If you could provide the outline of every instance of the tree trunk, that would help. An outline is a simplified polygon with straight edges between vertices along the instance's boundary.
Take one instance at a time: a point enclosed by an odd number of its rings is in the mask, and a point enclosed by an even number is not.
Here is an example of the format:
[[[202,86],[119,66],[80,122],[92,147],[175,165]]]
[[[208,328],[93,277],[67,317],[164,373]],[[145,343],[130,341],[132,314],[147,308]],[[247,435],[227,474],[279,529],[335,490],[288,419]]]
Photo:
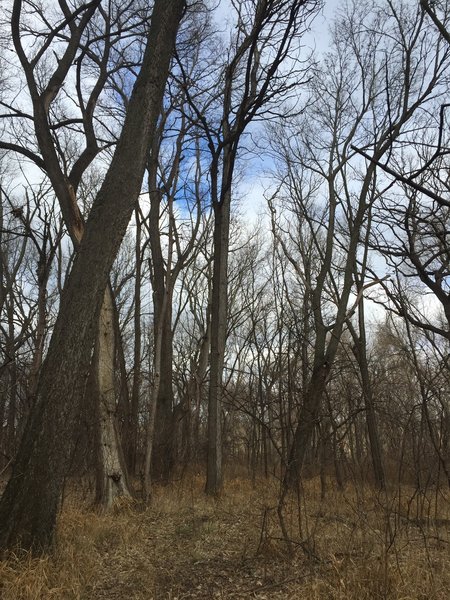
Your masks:
[[[113,297],[114,334],[116,349],[116,368],[119,372],[120,383],[118,391],[118,396],[116,412],[116,420],[118,427],[118,433],[120,440],[120,448],[124,456],[125,469],[128,474],[130,472],[128,467],[127,456],[123,450],[129,451],[130,427],[130,416],[132,411],[128,380],[128,375],[125,356],[125,352],[121,330],[120,317],[115,299]]]
[[[80,249],[76,256],[61,299],[60,310],[41,373],[35,405],[27,424],[12,475],[0,502],[0,548],[22,548],[38,551],[49,549],[54,539],[56,518],[63,482],[70,462],[73,434],[87,375],[102,302],[109,274],[140,192],[149,143],[154,134],[161,105],[176,33],[184,6],[184,0],[156,0],[154,7],[143,63],[133,90],[121,136],[109,169],[89,215]]]
[[[317,366],[313,371],[309,385],[304,398],[303,404],[299,412],[298,421],[291,446],[288,461],[288,465],[285,477],[285,485],[292,488],[296,486],[300,476],[301,469],[310,446],[311,440],[320,415],[320,409],[323,396],[325,392],[327,378],[330,368],[329,364],[322,364]]]
[[[15,348],[15,334],[14,330],[15,324],[15,300],[12,293],[10,296],[10,302],[7,303],[8,325],[8,337],[5,345],[6,355],[9,361],[8,370],[8,385],[9,391],[8,398],[7,435],[6,452],[9,457],[14,458],[16,451],[16,423],[18,392],[18,379],[17,356]],[[1,422],[0,426],[4,426]]]
[[[172,300],[170,295],[162,307],[163,311],[157,317],[162,319],[159,365],[159,386],[157,398],[155,421],[155,432],[152,465],[153,478],[165,484],[169,482],[174,466],[174,439],[173,406],[174,402],[173,381]]]
[[[145,500],[150,499],[152,482],[151,472],[151,468],[153,456],[155,433],[155,425],[158,406],[159,390],[161,374],[161,351],[163,324],[160,320],[155,328],[154,335],[153,370],[153,381],[149,401],[149,414],[147,426],[146,447],[143,488],[143,496]],[[164,313],[166,306],[163,305],[162,312]]]
[[[210,317],[211,305],[211,290],[209,287],[208,302],[205,318],[206,328],[202,339],[197,363],[194,368],[194,372],[191,376],[192,378],[189,385],[189,389],[192,390],[191,396],[194,414],[193,422],[188,432],[189,440],[189,444],[186,453],[186,461],[192,458],[198,461],[198,454],[200,431],[200,423],[202,395],[209,362],[211,323]],[[196,443],[196,449],[193,453],[193,444]]]
[[[211,315],[211,342],[210,379],[208,405],[208,436],[207,475],[205,491],[210,495],[219,495],[222,485],[222,442],[221,419],[221,405],[223,372],[226,337],[227,313],[227,272],[229,245],[230,208],[231,194],[229,189],[222,202],[214,204],[215,221],[214,226],[214,252]]]
[[[111,508],[118,497],[131,497],[128,486],[127,475],[120,443],[116,417],[115,376],[115,356],[116,346],[115,342],[114,309],[111,290],[109,285],[105,292],[100,314],[98,335],[95,347],[93,364],[96,376],[96,389],[98,396],[97,404],[99,429],[98,436],[98,466],[97,475],[98,479],[96,503],[106,509]]]
[[[153,388],[154,397],[151,401],[156,401],[154,430],[151,437],[153,448],[147,450],[152,456],[151,466],[153,478],[164,483],[169,481],[173,466],[173,448],[174,444],[173,411],[174,398],[173,385],[173,372],[172,293],[174,282],[172,271],[172,256],[173,252],[172,229],[172,199],[168,199],[168,210],[169,214],[167,256],[164,261],[160,227],[162,193],[158,187],[158,155],[159,147],[155,140],[148,164],[150,197],[149,235],[152,259],[152,274],[151,281],[153,292],[154,330],[154,364],[157,381]]]
[[[378,489],[385,490],[385,476],[383,464],[381,448],[374,404],[372,386],[367,358],[367,348],[365,328],[364,305],[364,300],[362,297],[358,309],[359,337],[350,323],[349,328],[355,344],[355,353],[360,372],[366,419],[375,483]]]
[[[133,377],[131,397],[131,409],[128,418],[127,435],[128,433],[127,448],[127,457],[129,469],[133,475],[136,471],[137,463],[138,441],[139,413],[139,404],[141,384],[141,367],[142,353],[141,330],[141,286],[142,266],[141,243],[141,226],[139,205],[135,209],[136,231],[135,262],[136,261],[134,304],[134,360]]]
[[[47,285],[50,272],[51,262],[47,263],[46,256],[41,256],[38,265],[37,273],[38,285],[37,314],[37,322],[35,334],[35,340],[33,356],[29,380],[29,395],[32,399],[37,392],[38,378],[40,369],[42,364],[44,347],[45,332],[47,324],[47,318],[46,314],[47,308]]]

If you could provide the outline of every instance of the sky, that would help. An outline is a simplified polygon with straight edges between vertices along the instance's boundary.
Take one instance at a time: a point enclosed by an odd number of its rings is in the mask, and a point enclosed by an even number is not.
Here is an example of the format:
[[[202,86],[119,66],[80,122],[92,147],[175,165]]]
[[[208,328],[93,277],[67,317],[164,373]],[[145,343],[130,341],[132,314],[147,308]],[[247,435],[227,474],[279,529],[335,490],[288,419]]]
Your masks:
[[[243,180],[238,184],[236,195],[239,199],[239,213],[244,216],[246,222],[251,226],[260,220],[262,215],[267,214],[265,197],[270,189],[270,176],[271,160],[263,152],[258,156],[254,156],[245,163]],[[314,49],[317,54],[323,53],[328,49],[329,41],[328,29],[336,10],[343,5],[335,0],[325,0],[323,8],[313,21],[311,25],[311,31],[304,37],[304,43],[307,48]],[[230,0],[220,0],[217,10],[217,21],[225,23],[230,21]],[[378,314],[382,309],[374,309],[374,314]]]
[[[239,187],[238,194],[240,198],[241,211],[251,223],[256,223],[265,212],[266,204],[264,193],[270,185],[268,172],[273,166],[272,160],[260,156],[258,161],[254,161],[253,168],[247,168],[243,183]],[[325,0],[324,6],[312,22],[310,32],[305,36],[304,43],[307,48],[313,50],[319,55],[329,49],[329,27],[336,10],[343,4],[335,0]],[[218,9],[218,22],[223,18],[224,22],[229,21],[230,8],[228,0],[221,0]]]
[[[261,155],[254,160],[249,162],[236,194],[239,198],[239,214],[244,215],[246,222],[250,227],[261,221],[261,215],[264,215],[263,223],[270,227],[267,214],[267,202],[265,197],[270,194],[270,169],[273,168],[270,158]],[[317,16],[312,23],[311,30],[304,39],[306,47],[313,49],[318,56],[328,50],[330,41],[329,28],[338,8],[343,6],[335,0],[326,0],[323,10]],[[376,328],[378,323],[385,319],[385,309],[380,304],[369,301],[366,302],[366,314],[369,328]],[[417,300],[422,306],[422,313],[432,320],[440,309],[440,302],[431,294],[427,293]],[[381,277],[386,273],[386,266],[383,260],[374,256],[373,264]],[[379,287],[372,289],[366,296],[374,295],[388,303],[386,296]],[[220,10],[225,12],[225,6],[228,2],[221,2]],[[356,299],[352,295],[349,302],[350,307]]]

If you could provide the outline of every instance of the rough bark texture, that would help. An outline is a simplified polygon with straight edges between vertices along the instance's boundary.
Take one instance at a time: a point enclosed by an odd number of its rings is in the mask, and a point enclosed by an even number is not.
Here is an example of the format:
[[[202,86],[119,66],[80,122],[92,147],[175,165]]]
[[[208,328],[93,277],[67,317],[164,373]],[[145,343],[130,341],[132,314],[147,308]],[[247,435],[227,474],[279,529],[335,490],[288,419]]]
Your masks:
[[[118,497],[130,497],[124,460],[119,441],[119,437],[116,417],[115,376],[114,371],[116,343],[115,345],[114,309],[111,290],[108,286],[105,292],[100,314],[99,328],[94,355],[94,361],[96,376],[96,385],[98,397],[98,458],[98,480],[96,502],[104,508],[111,508]]]
[[[60,310],[41,374],[34,408],[27,424],[12,475],[0,502],[0,548],[20,547],[37,551],[48,549],[54,540],[56,518],[63,480],[67,472],[72,450],[71,438],[79,409],[102,302],[110,270],[121,243],[140,191],[149,142],[155,130],[177,29],[184,7],[184,0],[156,0],[142,67],[133,90],[122,133],[106,177],[92,208],[82,241],[61,299]]]
[[[84,31],[101,1],[94,0],[76,25],[73,21],[64,54],[54,72],[48,79],[47,85],[43,91],[39,92],[31,63],[22,52],[22,47],[18,27],[21,12],[20,1],[15,2],[15,19],[12,25],[13,35],[17,52],[27,79],[28,87],[33,103],[34,129],[43,161],[43,167],[51,182],[59,203],[64,222],[75,249],[78,249],[84,234],[85,223],[77,201],[77,188],[83,174],[98,153],[99,149],[92,124],[92,114],[85,114],[86,147],[76,161],[68,175],[62,170],[56,151],[57,145],[52,135],[48,117],[51,105],[56,99],[72,63],[75,59],[78,45]],[[42,343],[40,351],[36,352],[30,384],[30,394],[33,398],[37,391],[38,377],[42,362]],[[105,76],[101,74],[88,103],[93,107],[106,81]],[[92,397],[93,402],[100,402],[100,397],[108,394],[108,390],[97,387],[98,392],[96,397]],[[109,421],[102,419],[101,421],[110,432],[115,430],[111,415]],[[125,487],[124,492],[128,494],[125,483],[127,476],[124,464],[120,476]],[[39,264],[38,275],[45,275],[44,264]],[[114,370],[115,357],[112,353],[109,369]],[[105,380],[104,376],[97,378],[97,386],[101,386]],[[106,506],[110,503],[106,497],[98,500]],[[101,465],[101,471],[109,470],[107,465]],[[103,321],[113,327],[113,322],[107,319]],[[98,434],[103,437],[109,434],[105,431]],[[119,436],[113,445],[119,447]],[[112,328],[108,336],[113,337],[114,333]],[[101,311],[109,311],[107,304]],[[101,481],[98,489],[105,489]],[[101,412],[101,407],[97,407],[97,412]],[[44,314],[39,306],[40,314]]]
[[[155,432],[155,425],[157,409],[157,404],[159,396],[159,391],[161,375],[161,349],[162,343],[163,321],[159,320],[155,329],[154,334],[153,377],[153,382],[150,396],[149,415],[147,427],[145,463],[144,468],[144,472],[143,493],[144,499],[148,500],[151,495],[151,486],[152,482],[151,471],[151,467],[153,455]],[[167,308],[166,302],[162,307],[162,315]]]

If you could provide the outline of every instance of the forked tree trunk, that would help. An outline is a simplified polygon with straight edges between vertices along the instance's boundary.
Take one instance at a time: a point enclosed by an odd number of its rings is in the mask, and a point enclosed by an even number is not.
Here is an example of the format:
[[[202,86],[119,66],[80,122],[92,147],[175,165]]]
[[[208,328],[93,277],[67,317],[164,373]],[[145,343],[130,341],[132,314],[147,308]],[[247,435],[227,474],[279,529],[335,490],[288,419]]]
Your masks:
[[[35,404],[27,424],[12,474],[0,502],[0,548],[14,549],[18,546],[35,551],[47,550],[54,540],[56,519],[63,481],[68,469],[72,452],[73,431],[78,417],[102,303],[110,270],[118,251],[140,192],[149,143],[154,134],[162,100],[177,29],[184,7],[184,0],[155,0],[144,59],[131,96],[121,136],[109,169],[91,210],[79,252],[76,256],[61,299],[60,309],[41,374]]]
[[[37,139],[45,164],[47,173],[59,200],[64,222],[75,248],[78,249],[84,234],[84,224],[77,200],[76,186],[69,176],[68,178],[60,167],[55,150],[55,143],[50,134],[51,130],[47,118],[49,108],[56,96],[52,93],[46,100],[42,102],[37,101],[34,110],[35,121],[34,126]],[[40,323],[38,321],[36,351],[30,381],[30,397],[36,395],[39,371],[42,363],[43,346],[39,341]],[[48,277],[49,273],[45,274],[45,269],[50,269],[50,263],[45,266],[45,261],[38,266],[39,294],[38,303],[39,315],[43,314],[45,319],[45,305],[43,312],[41,304],[45,299],[45,289],[42,297],[41,281],[43,276]],[[95,143],[88,153],[85,148],[82,161],[78,160],[77,164],[81,169],[79,174],[80,180],[82,175],[97,154],[97,147]],[[101,397],[109,392],[102,389],[104,377],[97,377],[98,391],[98,397],[91,396],[95,402],[99,402]],[[113,430],[113,422],[100,421],[110,432],[99,433],[108,437]],[[121,470],[120,476],[124,483],[127,479],[125,471]],[[109,337],[113,336],[113,322],[106,320],[110,324],[111,330],[108,334]],[[114,369],[115,358],[112,354],[110,369]],[[116,431],[115,447],[119,445],[119,438]],[[103,505],[108,505],[108,498],[100,500]],[[89,11],[95,11],[94,2]],[[93,140],[87,140],[87,147],[91,144]],[[101,309],[108,312],[108,305]],[[102,467],[103,471],[108,469],[106,464]],[[96,407],[100,412],[102,408]],[[49,89],[45,90],[50,93]]]

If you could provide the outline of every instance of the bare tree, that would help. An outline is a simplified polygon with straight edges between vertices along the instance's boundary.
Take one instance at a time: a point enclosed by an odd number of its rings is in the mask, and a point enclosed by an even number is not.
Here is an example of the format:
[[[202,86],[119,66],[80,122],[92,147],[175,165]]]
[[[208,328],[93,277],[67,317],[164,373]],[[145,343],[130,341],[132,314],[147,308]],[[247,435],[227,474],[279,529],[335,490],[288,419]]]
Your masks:
[[[284,167],[280,189],[274,196],[291,207],[289,220],[284,222],[273,204],[273,230],[293,269],[306,288],[314,318],[314,356],[289,458],[284,484],[286,490],[297,482],[318,420],[323,398],[344,327],[368,285],[358,276],[359,288],[355,290],[354,265],[361,271],[359,250],[368,226],[367,217],[370,207],[379,199],[389,182],[378,180],[375,163],[401,147],[408,135],[407,126],[418,109],[431,98],[448,62],[448,51],[435,42],[424,45],[428,33],[420,10],[389,4],[369,12],[368,7],[353,4],[334,27],[335,51],[325,58],[325,71],[313,81],[313,96],[308,101],[297,137],[284,132],[282,142]],[[306,279],[301,250],[292,225],[292,215],[306,222],[318,260],[312,278]],[[362,146],[373,160],[362,166],[352,145]],[[322,194],[326,200],[322,202],[311,202]],[[422,65],[414,70],[411,65]]]
[[[125,232],[140,191],[149,143],[154,135],[163,95],[177,29],[184,7],[183,0],[169,2],[155,1],[142,65],[134,85],[121,135],[105,179],[92,207],[79,251],[74,261],[61,301],[61,306],[39,381],[35,404],[24,434],[12,475],[0,502],[0,543],[3,548],[20,546],[38,551],[48,548],[54,539],[55,522],[62,484],[71,452],[70,438],[79,407],[99,316],[110,270]],[[37,117],[47,118],[43,112],[44,106],[36,105]],[[19,11],[20,3],[15,2],[15,10]]]
[[[160,124],[160,134],[152,146],[148,166],[150,209],[146,225],[151,253],[151,281],[153,292],[154,330],[154,385],[151,402],[155,404],[155,436],[151,435],[153,442],[147,445],[145,476],[149,477],[151,458],[153,454],[153,473],[155,478],[168,483],[174,464],[174,402],[173,379],[173,297],[176,284],[181,272],[192,259],[195,247],[202,244],[199,236],[204,200],[201,190],[203,175],[198,141],[194,141],[184,113],[184,98],[174,91],[174,104],[164,111]],[[169,154],[167,137],[171,130],[179,130],[173,143],[171,153],[164,159],[163,154]],[[194,153],[192,165],[184,166],[183,153]],[[147,494],[150,490],[149,481],[146,479]],[[175,110],[179,115],[171,115]],[[181,101],[181,106],[176,105]]]
[[[287,100],[294,85],[298,84],[304,75],[304,65],[298,62],[298,41],[305,29],[308,20],[318,8],[318,2],[302,0],[295,1],[250,0],[243,2],[232,2],[236,23],[236,33],[225,61],[218,59],[220,66],[215,68],[218,78],[208,79],[208,91],[195,94],[188,92],[188,96],[199,124],[205,137],[210,158],[209,174],[215,226],[213,235],[214,255],[211,313],[211,359],[209,387],[208,426],[208,458],[206,492],[213,495],[220,493],[222,482],[221,398],[227,323],[227,272],[232,190],[236,162],[243,135],[250,123],[265,111],[266,116],[278,112],[281,104]]]
[[[128,58],[124,49],[127,37],[137,34],[143,18],[139,6],[120,7],[112,2],[105,9],[99,0],[73,8],[65,2],[59,3],[59,12],[51,13],[42,9],[36,12],[28,0],[16,0],[11,15],[12,39],[25,80],[31,106],[29,114],[22,109],[16,97],[2,103],[7,111],[2,118],[9,123],[9,140],[0,142],[0,146],[34,162],[50,181],[58,199],[64,220],[75,249],[79,247],[84,231],[84,217],[77,198],[77,194],[83,175],[101,151],[108,148],[116,140],[107,133],[107,125],[99,114],[102,109],[102,94],[116,72],[124,68]],[[111,347],[96,364],[98,369],[102,364],[102,373],[98,372],[97,382],[100,422],[106,426],[99,444],[104,492],[99,500],[104,506],[110,506],[117,495],[129,495],[124,464],[120,457],[119,441],[115,433],[115,397],[109,384],[113,381],[114,363],[107,363],[107,357],[113,358],[115,342],[113,323],[110,317],[113,301],[109,286],[106,291],[104,313],[99,320],[99,336],[111,343]],[[23,143],[24,136],[29,137],[33,132],[37,147]],[[113,454],[115,467],[111,472],[108,465]],[[74,85],[69,87],[68,82],[73,72]],[[26,39],[32,42],[28,48],[25,43]],[[92,82],[90,86],[85,85],[88,78]]]

